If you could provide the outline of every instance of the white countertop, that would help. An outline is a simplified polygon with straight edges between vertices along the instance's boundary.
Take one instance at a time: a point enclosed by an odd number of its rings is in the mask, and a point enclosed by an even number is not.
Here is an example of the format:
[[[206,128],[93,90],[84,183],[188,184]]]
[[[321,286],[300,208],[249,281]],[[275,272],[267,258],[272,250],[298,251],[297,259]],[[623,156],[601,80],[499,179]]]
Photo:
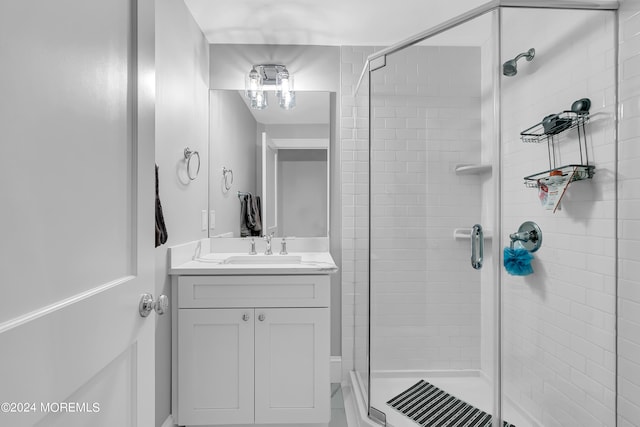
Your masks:
[[[273,255],[264,256],[263,252],[258,252],[255,259],[246,252],[231,252],[211,251],[212,246],[206,239],[171,248],[171,259],[169,274],[174,275],[271,275],[328,274],[336,272],[338,268],[328,251],[303,251],[289,252],[285,259],[275,251]],[[240,262],[228,263],[234,257],[240,257]],[[251,260],[243,264],[242,259]],[[235,245],[229,245],[232,249],[236,249]],[[293,258],[295,262],[287,262]],[[259,260],[265,260],[264,264]]]

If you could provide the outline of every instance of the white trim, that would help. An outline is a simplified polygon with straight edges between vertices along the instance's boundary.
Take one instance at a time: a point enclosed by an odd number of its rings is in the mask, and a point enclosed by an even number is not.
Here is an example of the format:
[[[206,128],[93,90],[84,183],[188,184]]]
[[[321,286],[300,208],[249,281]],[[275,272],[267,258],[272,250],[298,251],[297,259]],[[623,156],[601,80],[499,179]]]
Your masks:
[[[173,418],[171,414],[169,414],[169,415],[165,420],[161,426],[162,427],[178,427],[177,424],[174,423]]]
[[[0,334],[52,313],[58,311],[76,303],[89,298],[97,294],[105,291],[111,288],[118,286],[135,278],[135,276],[126,276],[123,277],[70,297],[26,314],[9,320],[1,324],[0,325]]]
[[[342,383],[342,361],[341,356],[331,356],[330,361],[330,383]]]
[[[380,370],[371,372],[371,378],[400,378],[441,377],[481,377],[483,373],[479,370],[471,369],[469,370]]]
[[[268,142],[267,133],[262,131],[261,140],[262,138],[261,154],[262,158],[261,165],[261,193],[262,197],[261,210],[261,217],[262,225],[267,225],[269,219],[266,214],[267,188],[267,158],[266,158]]]
[[[271,138],[271,143],[272,147],[279,149],[329,149],[329,138]]]
[[[331,235],[330,221],[331,215],[331,152],[329,143],[329,139],[327,139],[326,156],[327,157],[326,162],[327,194],[327,211],[326,222],[327,226],[326,228],[327,236]]]

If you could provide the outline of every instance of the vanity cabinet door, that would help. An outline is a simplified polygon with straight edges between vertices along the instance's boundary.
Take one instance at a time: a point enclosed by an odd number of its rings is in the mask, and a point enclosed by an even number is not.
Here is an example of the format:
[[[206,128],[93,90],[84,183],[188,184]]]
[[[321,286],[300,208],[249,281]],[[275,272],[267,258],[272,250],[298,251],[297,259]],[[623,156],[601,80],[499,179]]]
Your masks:
[[[231,424],[254,423],[254,309],[179,309],[178,314],[178,389],[179,425]]]
[[[330,359],[329,308],[255,308],[255,423],[327,423],[330,418],[330,380],[329,369]]]

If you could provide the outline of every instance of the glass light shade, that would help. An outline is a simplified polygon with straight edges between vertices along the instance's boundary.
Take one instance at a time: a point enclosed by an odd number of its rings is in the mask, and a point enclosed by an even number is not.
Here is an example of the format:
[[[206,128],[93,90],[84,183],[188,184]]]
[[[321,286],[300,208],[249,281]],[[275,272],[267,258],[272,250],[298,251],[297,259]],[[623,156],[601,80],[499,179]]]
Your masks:
[[[267,93],[261,90],[258,91],[256,91],[255,96],[254,98],[251,98],[250,105],[252,109],[262,110],[268,107],[268,102]]]
[[[245,84],[245,94],[250,100],[254,101],[257,97],[258,93],[262,92],[263,84],[261,75],[257,72],[255,68],[252,68],[250,72],[246,77]]]
[[[279,103],[280,107],[286,110],[288,110],[292,109],[296,106],[295,93],[296,92],[290,91],[286,92],[283,92],[279,99]]]
[[[286,68],[276,73],[276,92],[277,96],[281,97],[283,93],[293,92],[294,88],[294,79],[293,75],[288,72]]]

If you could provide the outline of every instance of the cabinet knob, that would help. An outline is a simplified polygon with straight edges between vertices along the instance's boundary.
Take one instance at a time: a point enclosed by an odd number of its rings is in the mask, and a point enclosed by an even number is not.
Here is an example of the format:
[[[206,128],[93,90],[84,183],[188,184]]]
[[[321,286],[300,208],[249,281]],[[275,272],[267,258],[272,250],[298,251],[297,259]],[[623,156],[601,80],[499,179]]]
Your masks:
[[[242,316],[242,320],[246,322],[246,320],[247,322],[250,318],[249,314],[245,313]]]
[[[260,313],[258,317],[259,321],[264,321],[266,317],[264,313]]]

